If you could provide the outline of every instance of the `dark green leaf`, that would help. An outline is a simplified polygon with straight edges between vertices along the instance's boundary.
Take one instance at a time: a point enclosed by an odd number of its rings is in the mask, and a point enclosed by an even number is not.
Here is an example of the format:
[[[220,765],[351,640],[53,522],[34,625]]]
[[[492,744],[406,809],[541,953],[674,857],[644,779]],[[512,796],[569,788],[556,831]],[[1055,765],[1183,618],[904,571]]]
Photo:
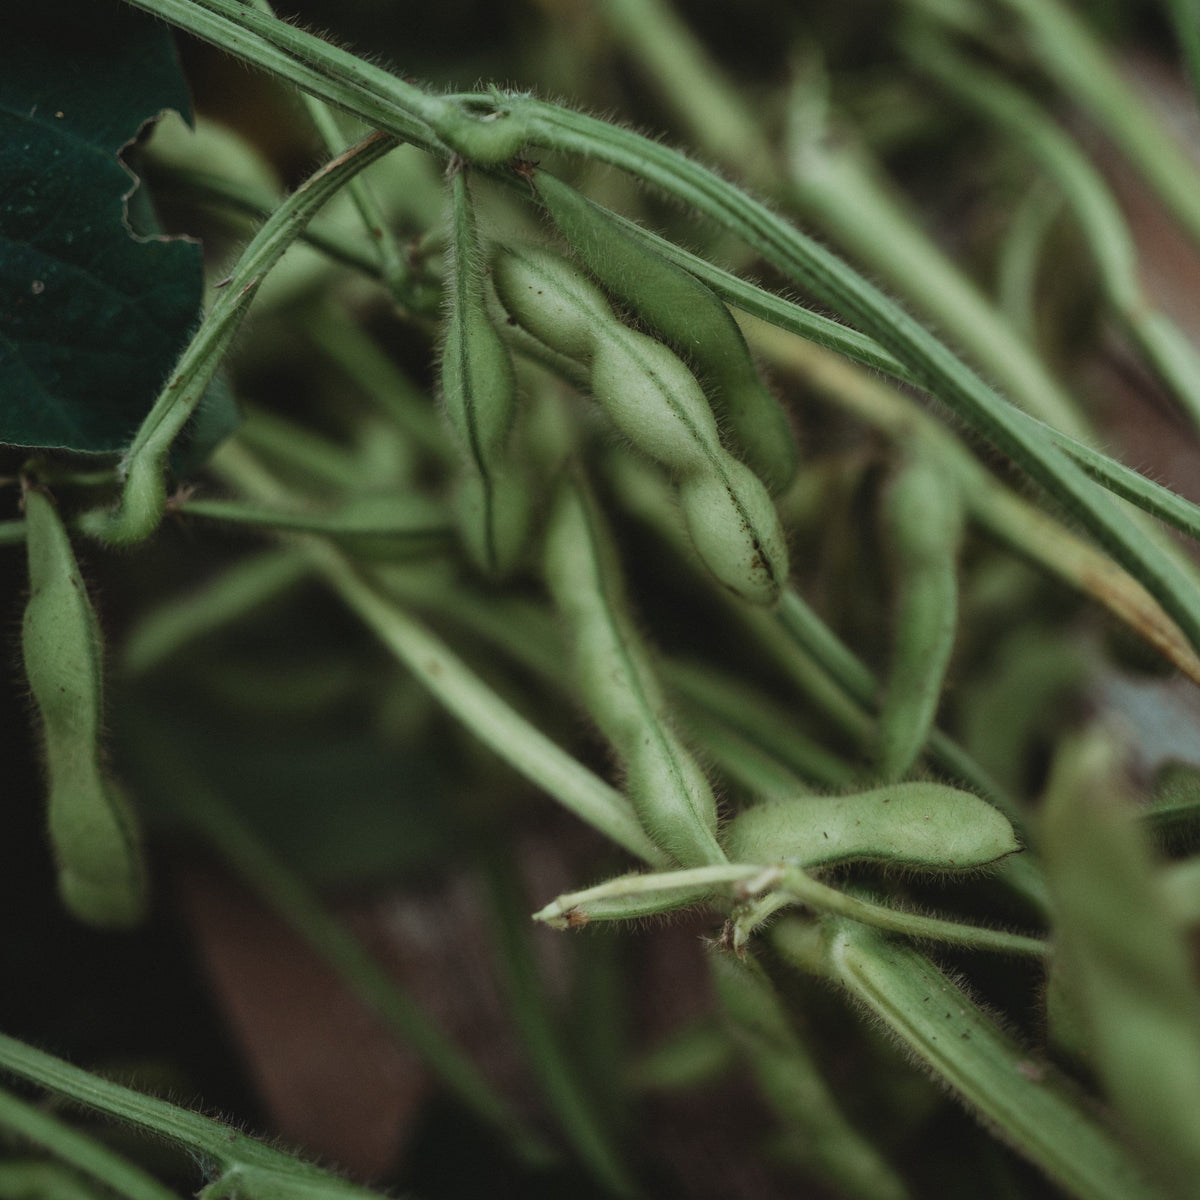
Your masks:
[[[0,54],[0,443],[99,452],[118,450],[130,439],[198,320],[201,295],[200,248],[192,242],[135,237],[126,221],[126,202],[137,181],[117,155],[164,108],[190,113],[188,96],[167,27],[112,0],[41,0],[6,12]]]

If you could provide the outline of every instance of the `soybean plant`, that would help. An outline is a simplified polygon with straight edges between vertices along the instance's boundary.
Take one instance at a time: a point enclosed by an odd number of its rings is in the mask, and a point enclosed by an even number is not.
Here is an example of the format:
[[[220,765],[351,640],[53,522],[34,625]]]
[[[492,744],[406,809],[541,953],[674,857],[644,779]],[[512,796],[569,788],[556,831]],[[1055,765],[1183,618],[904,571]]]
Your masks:
[[[853,1009],[866,1013],[1018,1155],[1078,1200],[1191,1200],[1200,1163],[1200,1000],[1188,953],[1200,909],[1195,796],[1140,814],[1124,793],[1170,791],[1160,760],[1196,751],[1160,717],[1184,711],[1176,686],[1200,682],[1200,585],[1187,555],[1113,494],[1197,538],[1200,508],[1102,452],[1038,346],[1054,344],[1036,284],[1058,254],[1047,209],[1032,209],[986,248],[1021,283],[1013,329],[870,177],[823,140],[838,120],[804,79],[764,97],[781,145],[663,0],[605,0],[594,15],[732,179],[661,141],[517,91],[429,89],[275,17],[265,0],[125,0],[303,91],[330,158],[285,200],[226,173],[171,178],[226,231],[262,221],[140,409],[84,463],[61,447],[21,446],[23,509],[0,520],[0,546],[27,544],[28,592],[21,647],[44,750],[49,833],[62,905],[94,926],[133,926],[148,908],[140,834],[117,775],[164,836],[198,836],[341,976],[459,1107],[483,1123],[528,1192],[576,1189],[575,1170],[608,1196],[679,1190],[638,1119],[639,1055],[664,1061],[678,1042],[631,1047],[639,967],[623,962],[627,934],[658,950],[645,918],[686,920],[676,988],[700,1005],[711,1050],[691,1081],[742,1065],[773,1139],[756,1170],[795,1169],[848,1200],[955,1194],[953,1169],[895,1149],[909,1131],[923,1151],[945,1135],[940,1098],[855,1027]],[[830,94],[871,117],[878,158],[950,133],[917,91],[929,70],[1032,149],[1083,222],[1111,301],[1149,365],[1196,409],[1195,354],[1164,321],[1129,228],[1055,106],[1071,98],[1094,116],[1195,233],[1195,174],[1158,142],[1093,35],[1051,0],[961,0],[881,20],[868,41],[907,103],[865,73]],[[490,881],[491,946],[430,912],[476,962],[507,982],[510,1030],[496,1022],[498,1055],[542,1084],[542,1112],[507,1094],[441,1020],[325,908],[319,885],[409,884],[415,870]],[[0,1069],[176,1142],[203,1165],[188,1191],[215,1200],[376,1196],[213,1122],[119,1087],[0,1035]],[[0,1086],[0,1125],[59,1160],[0,1178],[0,1192],[86,1176],[128,1200],[168,1200],[165,1185]],[[979,716],[1012,704],[1015,634],[1071,647],[1060,723],[1108,706],[1146,734],[999,733]],[[253,740],[288,758],[297,744],[338,769],[267,779],[258,743],[243,761],[206,724],[218,673],[221,705],[253,699]],[[106,588],[135,611],[107,688],[102,639],[71,539],[91,536]],[[201,467],[187,464],[188,433],[223,377],[248,411]],[[1187,678],[1124,692],[1132,668],[1104,643],[1115,621]],[[854,233],[869,269],[899,257],[894,300],[800,227],[807,218]],[[286,689],[256,642],[277,616],[284,654],[303,657],[315,690]],[[21,287],[2,315],[0,375],[11,386],[9,340],[56,286]],[[326,255],[300,289],[261,288],[297,238]],[[361,784],[405,847],[403,862],[340,802]],[[533,933],[582,931],[557,951],[564,988],[543,987]],[[983,1132],[967,1160],[981,1200],[1002,1196],[1008,1162],[993,1180]],[[1045,1030],[1087,1077],[1069,1083],[1025,1026]],[[311,858],[307,871],[269,820],[281,800]],[[12,102],[3,77],[5,120],[44,120],[43,92]],[[347,751],[312,737],[318,704],[347,729]],[[985,1009],[966,982],[979,952],[992,957]],[[938,291],[945,337],[913,317]],[[829,62],[860,54],[838,20]],[[1037,397],[1073,437],[1020,411]],[[1086,368],[1102,379],[1111,353],[1095,337]],[[287,401],[259,383],[306,373]],[[348,229],[318,211],[344,201],[357,211]],[[246,146],[250,174],[268,177],[277,165]],[[1143,743],[1136,772],[1109,742]],[[881,584],[861,549],[882,544]],[[684,250],[702,219],[709,249]],[[749,1147],[709,1138],[741,1164]],[[1177,844],[1149,837],[1169,817]],[[163,600],[158,580],[188,574]]]

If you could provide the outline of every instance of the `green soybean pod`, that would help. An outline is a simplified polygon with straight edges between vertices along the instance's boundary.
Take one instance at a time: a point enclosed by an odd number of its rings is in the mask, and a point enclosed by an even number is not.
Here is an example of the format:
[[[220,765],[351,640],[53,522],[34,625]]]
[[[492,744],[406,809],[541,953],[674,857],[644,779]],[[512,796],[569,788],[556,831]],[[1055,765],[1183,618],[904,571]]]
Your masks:
[[[650,874],[626,874],[580,891],[562,894],[534,915],[533,919],[558,929],[578,929],[594,921],[633,920],[689,907],[764,874],[759,868],[725,864]]]
[[[52,499],[34,486],[24,492],[30,593],[23,620],[22,645],[24,666],[41,721],[48,778],[48,826],[57,862],[59,891],[64,904],[77,917],[100,926],[122,927],[137,923],[146,908],[146,883],[138,830],[128,800],[102,769],[100,738],[102,714],[102,644],[99,628],[66,532]]]
[[[477,564],[491,573],[502,574],[512,569],[523,547],[529,524],[529,505],[520,473],[509,460],[508,445],[516,412],[517,390],[511,355],[490,319],[485,305],[477,228],[464,167],[457,168],[450,175],[452,247],[449,295],[450,305],[441,362],[442,392],[447,415],[466,457],[457,505],[466,543]]]
[[[884,494],[883,528],[894,566],[896,589],[891,666],[879,718],[879,768],[884,779],[897,781],[911,769],[930,735],[955,641],[957,622],[957,560],[963,525],[962,505],[952,482],[924,458],[914,458],[902,465]]]
[[[690,363],[710,386],[710,399],[723,426],[730,432],[742,459],[776,493],[787,487],[795,476],[797,461],[796,443],[786,414],[760,377],[740,328],[718,296],[692,274],[646,249],[624,230],[616,217],[552,175],[538,169],[534,174],[535,191],[574,252],[611,295],[615,296]]]
[[[544,565],[547,584],[568,626],[577,676],[588,710],[625,764],[628,795],[643,827],[657,843],[685,867],[719,864],[726,862],[716,837],[717,817],[715,798],[704,773],[670,728],[663,693],[645,649],[627,612],[617,556],[598,510],[582,488],[568,477],[563,481],[546,528]]]
[[[723,842],[731,861],[766,864],[783,861],[807,868],[852,861],[880,862],[917,870],[952,871],[980,868],[1021,849],[1009,820],[997,809],[971,793],[933,782],[906,782],[842,796],[814,797],[769,801],[743,810],[724,830]]]
[[[493,276],[501,302],[527,331],[560,352],[580,359],[589,366],[591,392],[621,431],[643,453],[670,468],[678,481],[681,506],[700,557],[723,585],[753,603],[768,605],[776,602],[788,573],[787,547],[778,516],[763,483],[721,445],[717,425],[698,381],[679,357],[661,343],[620,323],[596,286],[571,264],[543,250],[502,250],[494,261]]]

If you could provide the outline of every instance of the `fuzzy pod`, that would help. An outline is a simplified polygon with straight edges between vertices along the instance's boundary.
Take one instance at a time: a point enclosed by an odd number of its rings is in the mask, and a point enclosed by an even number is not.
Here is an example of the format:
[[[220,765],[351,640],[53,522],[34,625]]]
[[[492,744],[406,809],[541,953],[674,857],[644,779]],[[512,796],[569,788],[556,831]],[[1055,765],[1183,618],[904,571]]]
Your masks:
[[[616,877],[578,892],[561,894],[532,918],[558,929],[579,928],[593,921],[633,920],[691,907],[746,881],[749,876],[744,868],[718,865],[648,874],[634,873]]]
[[[699,383],[676,354],[651,338],[617,324],[596,333],[590,381],[593,395],[633,445],[681,475],[709,472],[729,457],[720,444],[718,430]]]
[[[907,564],[923,564],[942,561],[956,555],[962,537],[963,507],[957,488],[945,471],[922,455],[904,462],[896,472],[885,494],[883,515],[886,535],[895,557]]]
[[[646,249],[613,215],[555,177],[539,170],[533,178],[538,195],[574,252],[609,293],[621,301],[675,351],[693,365],[710,387],[710,400],[719,419],[732,436],[739,455],[774,493],[785,489],[794,477],[797,464],[796,444],[786,414],[761,379],[740,328],[716,294],[692,274]]]
[[[811,797],[767,802],[744,810],[726,827],[723,840],[731,862],[767,864],[782,861],[807,868],[852,861],[880,862],[910,869],[943,872],[979,868],[1021,849],[1009,820],[990,804],[971,793],[933,782],[908,782],[843,796]]]
[[[661,891],[607,896],[566,907],[557,901],[533,916],[537,919],[556,929],[579,929],[593,922],[635,921],[696,906],[709,898],[715,890],[710,886],[665,886]]]
[[[957,560],[963,527],[962,503],[952,482],[923,458],[904,463],[884,494],[883,522],[885,539],[891,552],[896,582],[892,659],[879,722],[879,768],[885,780],[897,781],[913,767],[932,729],[956,637],[958,606]]]
[[[669,726],[664,697],[646,650],[626,610],[618,560],[597,508],[580,487],[567,478],[561,487],[546,529],[544,567],[547,584],[568,625],[577,676],[588,710],[623,761],[627,772],[626,790],[643,826],[653,839],[685,867],[724,863],[725,859],[716,838],[717,818],[715,798],[705,775]]]
[[[66,907],[80,919],[103,927],[126,927],[138,922],[146,906],[146,880],[137,825],[130,805],[101,767],[102,679],[103,648],[99,628],[68,537],[52,499],[34,487],[24,493],[30,592],[23,620],[22,647],[25,669],[41,722],[48,780],[48,827],[57,865],[60,894]]]
[[[516,383],[510,354],[482,307],[463,313],[457,300],[448,324],[441,369],[442,390],[446,413],[459,441],[481,472],[491,469],[504,460],[516,412]]]
[[[590,358],[597,330],[611,327],[617,322],[611,306],[597,287],[576,266],[559,256],[536,246],[500,247],[492,259],[492,280],[497,294],[507,312],[526,331],[549,347],[575,360],[586,361]]]
[[[500,251],[493,270],[498,296],[516,321],[553,348],[589,364],[592,395],[638,450],[671,469],[677,478],[688,527],[701,559],[724,585],[753,603],[774,604],[788,573],[786,541],[767,489],[753,472],[722,447],[715,419],[697,379],[671,349],[619,322],[596,287],[573,265],[542,250]]]
[[[528,542],[533,516],[533,496],[531,486],[517,464],[495,467],[485,476],[467,469],[459,478],[456,506],[463,538],[471,559],[482,571],[501,576],[510,573],[518,564]]]
[[[720,864],[727,861],[716,836],[717,810],[711,785],[696,760],[666,725],[644,728],[628,750],[626,757],[627,791],[644,828],[656,842],[684,867]]]
[[[769,606],[776,602],[789,573],[787,544],[775,509],[761,481],[746,466],[726,455],[718,473],[696,473],[681,480],[679,487],[680,506],[690,535],[701,560],[726,588],[752,603]]]
[[[508,449],[517,406],[516,380],[510,353],[490,319],[485,304],[477,228],[464,169],[455,170],[450,178],[453,240],[449,311],[441,363],[442,391],[447,415],[467,458],[460,488],[459,511],[465,543],[479,567],[499,575],[511,570],[519,556],[528,528],[528,501],[520,497],[521,486]]]

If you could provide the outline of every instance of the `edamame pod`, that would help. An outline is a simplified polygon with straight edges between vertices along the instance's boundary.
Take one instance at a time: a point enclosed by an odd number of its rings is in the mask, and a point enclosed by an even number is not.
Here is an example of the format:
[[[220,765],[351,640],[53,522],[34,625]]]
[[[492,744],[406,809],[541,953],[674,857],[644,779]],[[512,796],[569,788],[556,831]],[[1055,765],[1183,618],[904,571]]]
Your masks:
[[[765,873],[758,868],[725,864],[650,874],[626,874],[578,892],[562,894],[534,915],[534,919],[559,929],[580,928],[594,921],[636,920],[642,917],[674,911],[697,904],[714,895],[729,892],[759,876],[765,876],[764,886],[778,877],[779,870]]]
[[[446,412],[466,457],[458,504],[467,549],[482,568],[498,575],[512,569],[523,547],[529,524],[529,506],[522,479],[509,459],[508,444],[516,409],[516,383],[510,353],[490,321],[484,302],[477,230],[464,168],[453,169],[450,180],[453,230],[449,312],[441,363],[442,389]]]
[[[669,727],[664,696],[645,650],[626,612],[618,560],[598,510],[577,484],[565,479],[545,531],[545,573],[547,584],[568,624],[578,678],[589,711],[626,765],[626,790],[641,823],[653,839],[685,867],[724,863],[725,859],[716,837],[717,817],[714,795],[701,769]]]
[[[766,802],[744,810],[725,828],[723,842],[732,861],[760,863],[787,862],[806,868],[851,861],[876,861],[919,870],[954,871],[981,867],[1020,849],[1009,820],[988,803],[970,793],[941,784],[910,781],[844,796],[812,797]]]
[[[922,458],[903,464],[884,495],[883,525],[896,576],[896,597],[891,668],[879,718],[879,768],[885,780],[898,780],[912,768],[931,732],[954,644],[957,625],[957,559],[962,531],[962,507],[952,481]]]
[[[538,169],[533,179],[537,194],[573,250],[601,284],[692,365],[710,386],[710,398],[718,418],[733,437],[739,456],[776,493],[787,487],[795,476],[797,457],[796,444],[786,415],[760,377],[740,328],[718,296],[691,273],[652,253],[622,229],[618,218],[553,176]]]
[[[136,822],[126,798],[102,770],[100,739],[102,711],[102,645],[99,628],[67,535],[52,499],[34,486],[24,492],[30,595],[24,615],[22,645],[25,669],[42,724],[48,780],[48,826],[58,866],[59,892],[66,907],[78,918],[100,926],[130,926],[141,918],[146,904],[146,883]]]
[[[636,448],[674,471],[688,527],[701,559],[723,585],[752,602],[771,605],[777,598],[788,573],[786,542],[771,500],[759,478],[721,446],[715,420],[697,380],[673,351],[618,322],[601,293],[569,263],[541,249],[503,249],[494,260],[493,275],[499,297],[512,316],[533,336],[588,365],[592,394]]]

